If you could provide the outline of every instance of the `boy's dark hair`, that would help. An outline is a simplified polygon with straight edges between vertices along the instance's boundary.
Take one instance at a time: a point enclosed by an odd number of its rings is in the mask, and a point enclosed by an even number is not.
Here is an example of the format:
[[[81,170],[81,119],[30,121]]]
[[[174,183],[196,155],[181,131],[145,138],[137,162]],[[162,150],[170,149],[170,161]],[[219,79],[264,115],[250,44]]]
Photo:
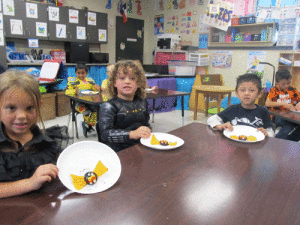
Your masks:
[[[276,72],[275,79],[276,83],[279,82],[284,79],[288,80],[292,78],[291,73],[286,69],[281,69],[283,70],[279,70]]]
[[[254,83],[257,87],[260,92],[262,88],[261,78],[258,75],[250,73],[246,73],[248,74],[240,75],[237,79],[236,91],[237,91],[241,83],[246,82],[250,82]]]
[[[79,69],[84,69],[87,73],[88,71],[86,64],[82,63],[78,63],[75,68],[75,72]]]

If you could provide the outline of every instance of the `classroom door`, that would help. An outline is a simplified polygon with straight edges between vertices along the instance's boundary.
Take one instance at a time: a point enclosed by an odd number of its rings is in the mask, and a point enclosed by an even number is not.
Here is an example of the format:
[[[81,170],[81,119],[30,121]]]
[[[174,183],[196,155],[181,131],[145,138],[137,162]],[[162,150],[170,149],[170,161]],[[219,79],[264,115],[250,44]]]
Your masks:
[[[126,24],[123,24],[123,18],[118,16],[117,18],[116,16],[116,61],[123,59],[140,60],[142,64],[143,62],[144,37],[144,20],[135,19],[129,18]]]

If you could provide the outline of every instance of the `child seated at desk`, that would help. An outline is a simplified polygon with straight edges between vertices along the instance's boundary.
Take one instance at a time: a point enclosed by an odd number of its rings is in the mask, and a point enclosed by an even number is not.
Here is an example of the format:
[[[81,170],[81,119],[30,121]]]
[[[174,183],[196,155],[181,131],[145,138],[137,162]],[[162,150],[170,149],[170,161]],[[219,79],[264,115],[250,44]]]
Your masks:
[[[57,177],[58,173],[58,169],[55,164],[60,148],[54,140],[44,134],[39,128],[37,124],[38,117],[43,125],[42,119],[40,114],[41,96],[38,84],[33,77],[25,72],[14,70],[8,70],[0,76],[0,133],[0,198],[2,198],[19,195],[39,189],[44,183],[49,182]]]
[[[99,120],[97,124],[98,138],[104,143],[108,145],[117,152],[138,143],[140,138],[148,138],[151,134],[151,128],[149,122],[149,115],[145,98],[146,79],[144,70],[131,60],[121,60],[115,65],[111,75],[109,78],[108,87],[109,94],[114,97],[101,105]]]
[[[256,128],[264,134],[265,136],[274,137],[274,132],[272,129],[272,122],[269,113],[267,109],[261,106],[255,104],[255,100],[258,98],[262,91],[261,78],[254,74],[245,74],[238,77],[236,87],[236,93],[237,97],[241,100],[241,104],[232,105],[223,111],[215,115],[210,117],[207,122],[210,127],[221,131],[225,129],[233,130],[232,126],[237,125],[245,125],[250,126]]]
[[[65,94],[68,95],[72,96],[78,94],[82,91],[86,90],[95,91],[100,91],[100,86],[96,84],[94,80],[90,77],[87,77],[88,73],[88,70],[86,65],[82,63],[81,64],[77,64],[77,65],[75,69],[75,73],[77,77],[69,77],[68,79],[68,83],[66,89]],[[82,103],[76,105],[76,109],[78,112],[83,114],[84,122],[82,122],[83,133],[85,137],[87,137],[87,133],[90,132],[94,131],[93,126],[96,124],[97,120],[97,109],[95,108],[89,107],[86,105]]]
[[[272,109],[278,109],[279,111],[294,110],[300,110],[300,96],[298,91],[293,87],[291,85],[292,76],[288,70],[278,70],[275,77],[276,86],[271,88],[265,103],[266,107],[270,107]],[[281,127],[281,128],[275,137],[277,138],[298,141],[300,140],[300,134],[299,129],[297,124],[290,122],[278,117],[275,117],[275,125]],[[295,132],[297,132],[299,135],[292,134]],[[291,132],[296,128],[296,130],[292,133]]]

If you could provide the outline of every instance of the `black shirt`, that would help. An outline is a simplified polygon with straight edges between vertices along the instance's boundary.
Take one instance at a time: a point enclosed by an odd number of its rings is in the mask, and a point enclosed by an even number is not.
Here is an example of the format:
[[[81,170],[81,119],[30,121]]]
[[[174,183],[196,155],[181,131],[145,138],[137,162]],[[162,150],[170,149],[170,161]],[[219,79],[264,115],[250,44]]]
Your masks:
[[[42,134],[42,133],[38,127],[32,128],[33,138],[23,146],[19,142],[11,139],[4,133],[4,126],[1,122],[0,137],[0,181],[15,181],[31,177],[34,173],[37,168],[41,165],[51,163],[55,164],[56,162],[57,156],[60,151],[60,149],[54,140],[47,136]]]
[[[224,123],[229,122],[234,126],[237,125],[244,125],[251,126],[255,128],[257,128],[262,127],[266,129],[272,127],[272,124],[269,112],[268,112],[267,108],[258,105],[257,104],[255,109],[246,109],[241,106],[241,104],[235,104],[237,105],[232,105],[228,108],[218,114],[218,116],[222,119]]]

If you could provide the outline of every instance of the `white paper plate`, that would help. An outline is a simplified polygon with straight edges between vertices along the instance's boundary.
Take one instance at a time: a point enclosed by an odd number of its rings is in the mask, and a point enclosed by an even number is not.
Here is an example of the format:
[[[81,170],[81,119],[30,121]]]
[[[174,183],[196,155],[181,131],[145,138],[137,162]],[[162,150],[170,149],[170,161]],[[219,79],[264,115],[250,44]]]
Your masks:
[[[152,133],[151,137],[147,139],[143,139],[143,138],[140,139],[141,143],[142,144],[150,148],[161,150],[168,150],[177,148],[183,145],[184,143],[184,141],[180,138],[170,134],[164,133]],[[176,146],[172,146],[168,145],[169,146],[155,145],[151,145],[150,143],[152,136],[152,135],[156,135],[155,136],[159,141],[162,140],[166,140],[169,142],[177,142],[177,144]]]
[[[146,88],[145,91],[152,91],[154,89],[150,88]]]
[[[265,139],[265,135],[260,131],[257,131],[257,128],[255,128],[248,126],[243,125],[239,125],[237,126],[233,126],[233,131],[230,131],[227,129],[224,130],[223,133],[226,137],[232,140],[240,142],[249,143],[253,143],[261,141]],[[242,135],[249,136],[253,136],[257,138],[257,141],[247,141],[234,139],[229,136],[235,135],[237,136]]]
[[[57,162],[57,166],[59,169],[59,173],[58,175],[62,183],[69,189],[75,192],[86,194],[90,194],[94,193],[101,192],[109,188],[115,184],[119,178],[121,173],[121,165],[120,160],[118,156],[111,148],[104,144],[99,142],[93,141],[82,141],[73,144],[66,148],[60,155]],[[80,190],[76,190],[74,186],[72,181],[71,174],[80,176],[84,176],[86,172],[93,171],[99,160],[108,168],[108,171],[97,179],[97,182],[93,185],[87,185]]]
[[[100,92],[96,91],[82,91],[79,93],[84,94],[97,94]]]
[[[293,110],[289,110],[296,113],[300,113],[300,111]]]

